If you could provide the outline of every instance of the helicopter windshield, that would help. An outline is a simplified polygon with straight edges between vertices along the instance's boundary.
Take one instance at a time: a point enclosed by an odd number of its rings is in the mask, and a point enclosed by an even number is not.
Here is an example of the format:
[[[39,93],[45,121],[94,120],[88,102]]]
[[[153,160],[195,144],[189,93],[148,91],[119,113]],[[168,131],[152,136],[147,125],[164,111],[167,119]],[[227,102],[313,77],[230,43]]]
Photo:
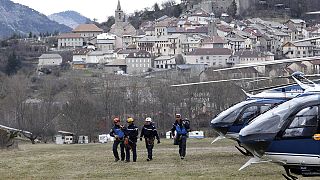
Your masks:
[[[217,123],[222,123],[220,122],[227,123],[233,123],[236,119],[240,112],[243,108],[245,106],[248,104],[255,102],[257,101],[255,100],[248,100],[241,102],[233,106],[222,112],[215,118],[211,121],[212,124]]]
[[[275,134],[279,132],[288,118],[289,115],[298,107],[308,102],[318,100],[319,96],[317,95],[309,95],[311,96],[298,97],[279,105],[279,106],[259,116],[255,119],[247,126],[240,131],[240,135],[242,136],[246,136],[256,134]]]

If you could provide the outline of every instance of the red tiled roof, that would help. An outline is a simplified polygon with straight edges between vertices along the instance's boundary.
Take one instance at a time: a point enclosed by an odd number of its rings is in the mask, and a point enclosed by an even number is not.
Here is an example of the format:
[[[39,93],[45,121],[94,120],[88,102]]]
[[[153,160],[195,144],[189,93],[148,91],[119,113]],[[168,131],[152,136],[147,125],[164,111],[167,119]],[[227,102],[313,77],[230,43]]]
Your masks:
[[[187,54],[188,55],[192,56],[193,55],[231,55],[232,53],[230,49],[224,48],[199,48]]]
[[[94,24],[81,24],[77,26],[73,31],[74,32],[103,32],[103,30],[99,28]]]
[[[81,35],[78,33],[65,33],[61,34],[57,37],[58,39],[69,38],[81,38]]]
[[[73,55],[85,55],[89,53],[90,52],[92,51],[89,49],[77,49],[73,51]]]

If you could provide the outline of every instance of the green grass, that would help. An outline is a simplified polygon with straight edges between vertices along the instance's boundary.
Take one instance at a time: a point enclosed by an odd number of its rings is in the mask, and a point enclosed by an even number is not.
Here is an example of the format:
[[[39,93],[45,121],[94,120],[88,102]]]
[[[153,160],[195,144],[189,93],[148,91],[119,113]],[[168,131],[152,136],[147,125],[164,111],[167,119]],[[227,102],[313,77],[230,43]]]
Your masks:
[[[229,140],[223,140],[212,145],[211,143],[212,139],[196,140],[192,139],[188,139],[187,146],[187,154],[185,160],[180,160],[178,154],[178,146],[172,145],[172,141],[163,139],[161,144],[155,145],[154,152],[154,160],[150,162],[146,162],[146,150],[143,142],[138,142],[138,161],[135,163],[114,162],[114,158],[112,152],[112,143],[104,144],[70,145],[40,144],[20,144],[18,150],[5,151],[0,151],[0,179],[116,179],[201,179],[250,179],[254,180],[259,179],[283,179],[281,173],[285,173],[281,167],[270,163],[253,165],[241,171],[237,171],[249,158],[242,155],[234,148],[234,142]]]

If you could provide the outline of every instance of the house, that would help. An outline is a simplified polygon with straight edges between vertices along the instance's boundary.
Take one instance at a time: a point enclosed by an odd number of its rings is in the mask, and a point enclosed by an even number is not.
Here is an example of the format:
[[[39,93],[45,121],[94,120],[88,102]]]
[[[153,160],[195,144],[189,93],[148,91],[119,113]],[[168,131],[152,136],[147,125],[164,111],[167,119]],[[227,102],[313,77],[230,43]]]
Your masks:
[[[231,60],[230,58],[232,54],[232,52],[230,49],[224,48],[198,48],[191,52],[186,55],[185,54],[185,58],[186,64],[206,64],[210,67],[222,68],[223,67],[229,67],[232,63],[229,61]]]
[[[186,37],[185,35],[179,34],[172,34],[174,35],[169,35],[167,36],[163,35],[158,37],[154,36],[146,36],[138,40],[137,41],[137,46],[139,50],[144,50],[149,52],[153,56],[159,56],[163,55],[168,56],[172,56],[183,53],[182,52],[182,42],[185,41]]]
[[[73,51],[73,63],[72,61],[73,68],[77,69],[81,68],[80,69],[86,68],[86,64],[88,56],[88,54],[92,51],[89,49],[77,49]]]
[[[65,33],[61,34],[57,37],[58,41],[58,49],[70,49],[81,48],[85,43],[84,38],[80,35],[82,34],[76,33]]]
[[[119,49],[115,51],[116,60],[117,59],[125,60],[127,56],[131,53],[135,53],[139,51],[138,49]]]
[[[288,26],[289,24],[293,25],[296,29],[299,29],[299,31],[302,31],[302,29],[306,28],[306,22],[304,20],[300,19],[289,19],[288,21],[284,23],[284,24]]]
[[[62,63],[62,57],[58,54],[42,54],[39,58],[38,67],[51,66],[60,66]]]
[[[227,42],[228,42],[226,47],[229,49],[230,49],[234,52],[239,51],[241,49],[245,49],[245,40],[241,38],[232,38],[228,37],[230,38],[226,38]]]
[[[111,72],[115,74],[121,74],[126,73],[126,69],[127,67],[125,59],[115,59],[115,60],[107,64],[105,64],[105,68],[104,69],[109,72]]]
[[[144,29],[145,35],[148,36],[156,36],[155,31],[155,27],[148,27]]]
[[[208,38],[204,39],[203,43],[202,44],[201,48],[227,48],[228,46],[227,47],[227,42],[224,38],[217,36],[213,36],[212,38]]]
[[[79,25],[74,29],[71,31],[74,33],[80,34],[81,37],[85,38],[86,42],[87,41],[93,38],[96,38],[98,35],[103,33],[103,29],[98,28],[95,24],[81,24]]]
[[[192,27],[186,28],[172,27],[168,27],[167,29],[168,35],[179,34],[188,35],[186,36],[199,35],[208,35],[208,27]]]
[[[110,51],[92,51],[87,54],[87,57],[85,61],[88,66],[100,64],[106,64],[111,62],[115,60],[115,56],[113,52],[113,51],[108,50]]]
[[[116,45],[120,43],[118,42],[117,44],[117,40],[119,41],[117,36],[109,33],[102,33],[97,36],[97,41],[96,45],[98,49],[98,50],[103,51],[111,50],[115,50],[117,46]]]
[[[140,51],[131,53],[126,57],[127,73],[130,74],[137,74],[147,72],[152,66],[151,54],[148,52],[144,50],[140,50]]]
[[[311,43],[311,41],[304,41],[302,42],[289,42],[285,43],[282,47],[283,51],[283,55],[288,58],[295,58],[310,57],[314,56],[314,51],[313,53],[314,47]]]
[[[154,66],[155,68],[164,69],[174,69],[176,66],[176,61],[174,56],[161,56],[159,57],[154,60]]]
[[[192,51],[197,48],[200,48],[201,46],[201,44],[203,40],[203,38],[197,35],[192,35],[194,36],[189,36],[185,39],[186,40],[182,42],[182,54],[186,54]]]
[[[272,54],[267,54],[267,55],[259,51],[253,50],[241,50],[234,53],[233,58],[235,58],[235,60],[236,64],[240,64],[255,63],[260,63],[262,62],[274,60],[274,55]]]

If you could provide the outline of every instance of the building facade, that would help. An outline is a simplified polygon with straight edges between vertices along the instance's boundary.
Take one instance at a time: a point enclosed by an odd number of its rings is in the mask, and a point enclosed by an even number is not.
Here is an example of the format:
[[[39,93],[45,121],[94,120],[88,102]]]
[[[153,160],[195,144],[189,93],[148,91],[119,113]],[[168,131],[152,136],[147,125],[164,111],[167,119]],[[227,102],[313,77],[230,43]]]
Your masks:
[[[149,52],[142,50],[139,51],[130,53],[126,58],[127,70],[128,75],[129,74],[136,74],[143,73],[149,71],[150,68],[152,68],[152,64],[151,55]]]

